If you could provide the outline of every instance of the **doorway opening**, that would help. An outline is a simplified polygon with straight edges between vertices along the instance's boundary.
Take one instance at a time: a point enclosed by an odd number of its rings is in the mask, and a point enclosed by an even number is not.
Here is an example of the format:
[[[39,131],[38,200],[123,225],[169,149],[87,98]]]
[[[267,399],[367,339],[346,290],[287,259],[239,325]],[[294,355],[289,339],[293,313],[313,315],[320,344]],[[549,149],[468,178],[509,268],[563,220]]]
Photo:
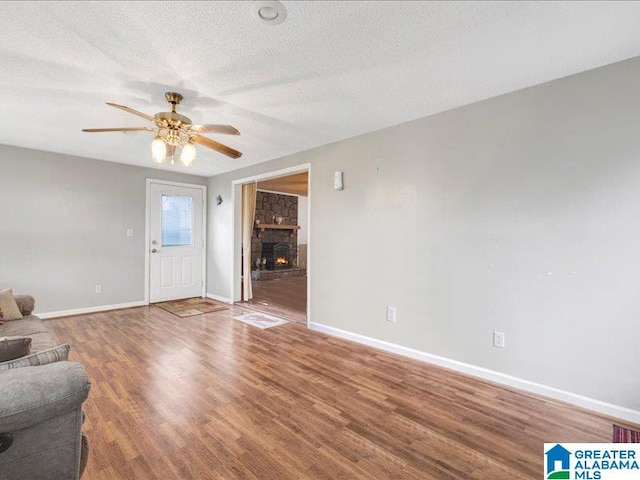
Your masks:
[[[309,167],[305,166],[293,171],[277,172],[247,181],[238,181],[236,192],[235,216],[242,227],[234,229],[238,233],[235,244],[240,246],[235,267],[239,277],[234,279],[233,298],[235,302],[247,308],[304,324],[308,324],[309,263],[307,259],[309,239]]]

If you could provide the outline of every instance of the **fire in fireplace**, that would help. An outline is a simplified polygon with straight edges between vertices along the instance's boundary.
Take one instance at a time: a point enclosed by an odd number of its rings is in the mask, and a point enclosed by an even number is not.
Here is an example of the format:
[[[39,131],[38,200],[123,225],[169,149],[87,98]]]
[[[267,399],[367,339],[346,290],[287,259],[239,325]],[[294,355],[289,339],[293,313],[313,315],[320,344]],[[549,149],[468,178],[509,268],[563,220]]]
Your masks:
[[[290,251],[289,244],[285,243],[274,243],[262,242],[262,257],[266,259],[265,267],[267,270],[284,269],[293,267],[290,255]]]

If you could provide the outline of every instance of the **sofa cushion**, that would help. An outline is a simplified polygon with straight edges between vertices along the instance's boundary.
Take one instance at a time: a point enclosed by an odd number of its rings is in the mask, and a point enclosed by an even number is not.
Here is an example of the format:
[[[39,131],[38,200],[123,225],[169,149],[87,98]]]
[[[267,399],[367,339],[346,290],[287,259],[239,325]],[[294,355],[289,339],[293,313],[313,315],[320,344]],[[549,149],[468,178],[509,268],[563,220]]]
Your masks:
[[[31,338],[23,337],[0,337],[0,362],[4,362],[25,356],[30,353],[31,342]]]
[[[31,335],[30,338],[32,339],[31,348],[31,354],[36,353],[56,347],[58,344],[50,333],[37,333]]]
[[[19,320],[7,322],[0,326],[0,336],[16,336],[29,337],[32,339],[31,352],[37,352],[55,347],[57,344],[52,334],[47,327],[47,324],[37,317],[38,316],[30,315]]]
[[[0,363],[0,372],[25,367],[46,365],[52,363],[68,360],[68,356],[70,348],[69,344],[60,345],[60,346],[6,362]]]
[[[50,333],[43,321],[36,316],[30,315],[16,321],[7,322],[0,326],[0,336],[30,336],[34,333]]]
[[[16,302],[15,298],[11,289],[0,290],[0,309],[3,315],[3,320],[4,322],[12,320],[21,319],[22,315],[18,306]]]

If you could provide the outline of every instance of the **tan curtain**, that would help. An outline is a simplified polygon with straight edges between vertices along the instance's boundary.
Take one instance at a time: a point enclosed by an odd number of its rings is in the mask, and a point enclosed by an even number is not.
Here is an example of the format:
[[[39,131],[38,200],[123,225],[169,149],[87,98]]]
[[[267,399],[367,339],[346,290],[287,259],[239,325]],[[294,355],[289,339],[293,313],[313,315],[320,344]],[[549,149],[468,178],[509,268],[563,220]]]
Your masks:
[[[242,234],[243,268],[242,274],[243,278],[243,301],[248,301],[253,297],[252,293],[251,274],[251,242],[255,220],[256,199],[257,183],[247,184],[242,186]]]

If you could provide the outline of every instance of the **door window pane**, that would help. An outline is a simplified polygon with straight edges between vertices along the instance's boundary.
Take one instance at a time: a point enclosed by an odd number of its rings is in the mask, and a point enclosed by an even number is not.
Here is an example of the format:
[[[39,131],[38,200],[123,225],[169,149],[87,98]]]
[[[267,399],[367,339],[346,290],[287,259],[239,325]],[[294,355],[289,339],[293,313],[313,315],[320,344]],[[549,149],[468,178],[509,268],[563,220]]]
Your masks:
[[[188,246],[192,245],[192,212],[192,198],[188,197],[172,196],[162,194],[162,223],[161,227],[162,247],[175,246]]]

